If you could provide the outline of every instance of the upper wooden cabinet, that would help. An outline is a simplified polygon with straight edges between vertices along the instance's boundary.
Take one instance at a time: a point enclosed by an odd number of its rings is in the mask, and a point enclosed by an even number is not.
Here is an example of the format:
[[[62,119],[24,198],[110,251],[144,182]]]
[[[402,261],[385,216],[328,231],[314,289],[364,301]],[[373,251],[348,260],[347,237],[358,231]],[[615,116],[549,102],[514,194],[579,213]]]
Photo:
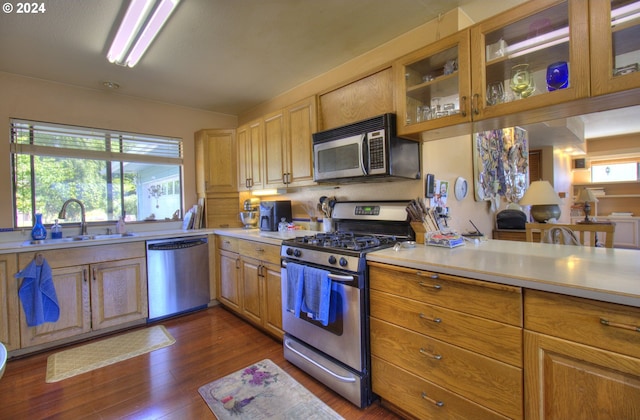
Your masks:
[[[407,55],[397,61],[394,65],[394,71],[397,88],[397,129],[399,134],[406,136],[442,127],[471,121],[469,96],[471,88],[469,40],[469,30],[464,30]]]
[[[638,68],[640,61],[640,1],[618,0],[606,1],[590,1],[590,33],[598,36],[591,36],[591,95],[598,95],[622,91],[640,87],[640,72]]]
[[[480,23],[471,28],[472,98],[472,118],[477,119],[491,118],[550,106],[589,96],[589,52],[588,11],[584,1],[578,0],[559,1],[555,0],[541,0],[534,2],[529,2]],[[547,85],[547,72],[549,67],[560,62],[568,63],[568,81],[565,87],[554,90]],[[516,93],[523,78],[515,73],[517,66],[526,65],[531,76],[530,88],[520,93]],[[496,83],[502,84],[504,94],[502,98],[494,100],[488,87]]]
[[[240,191],[254,188],[257,189],[263,188],[263,164],[264,154],[263,150],[264,140],[264,121],[262,118],[251,122],[238,128],[237,133],[238,161],[238,186]]]
[[[237,191],[237,162],[236,131],[231,129],[227,130],[206,129],[196,132],[195,136],[196,146],[196,185],[198,196],[201,197],[207,193],[230,192]]]
[[[313,96],[287,107],[284,112],[285,123],[284,150],[285,162],[286,164],[283,169],[283,178],[287,186],[295,186],[308,185],[313,183],[313,157],[312,134],[317,131],[317,98]]]
[[[423,132],[464,123],[507,116],[587,97],[589,93],[589,58],[588,9],[578,0],[542,0],[526,3],[434,43],[400,59],[394,64],[398,91],[398,130],[401,135],[417,135]],[[565,88],[548,91],[546,76],[548,66],[560,62],[567,62],[569,81]],[[528,90],[517,95],[510,81],[516,77],[512,72],[518,65],[526,65],[530,81]],[[490,93],[493,86],[498,94]]]
[[[316,104],[316,97],[312,96],[293,105],[267,115],[238,129],[239,173],[239,190],[307,185],[313,183],[312,135],[317,129]]]

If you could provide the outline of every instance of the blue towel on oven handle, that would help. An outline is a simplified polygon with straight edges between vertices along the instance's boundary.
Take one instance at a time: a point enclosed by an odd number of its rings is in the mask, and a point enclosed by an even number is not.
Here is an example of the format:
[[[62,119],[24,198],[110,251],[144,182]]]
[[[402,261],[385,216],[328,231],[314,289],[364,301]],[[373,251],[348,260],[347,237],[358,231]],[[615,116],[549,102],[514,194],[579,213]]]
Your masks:
[[[28,327],[37,326],[45,322],[55,322],[59,320],[60,311],[57,297],[53,282],[52,271],[45,258],[42,260],[42,264],[39,266],[35,259],[22,270],[14,275],[15,278],[24,278],[18,293],[24,310]]]
[[[287,278],[286,289],[286,296],[283,296],[285,304],[285,311],[294,312],[298,318],[299,315],[302,292],[301,285],[303,281],[304,271],[304,266],[296,263],[288,262],[286,266],[286,274]]]
[[[307,266],[304,271],[302,290],[302,297],[300,310],[310,315],[314,320],[319,321],[322,325],[327,326],[329,321],[330,309],[330,304],[331,290],[332,282],[329,277],[329,271]]]

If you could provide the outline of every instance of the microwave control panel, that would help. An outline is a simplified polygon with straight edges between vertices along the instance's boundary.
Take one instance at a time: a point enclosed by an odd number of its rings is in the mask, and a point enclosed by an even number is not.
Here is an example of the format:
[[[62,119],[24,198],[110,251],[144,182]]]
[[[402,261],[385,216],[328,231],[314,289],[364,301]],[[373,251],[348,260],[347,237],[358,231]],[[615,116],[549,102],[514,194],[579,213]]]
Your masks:
[[[369,149],[369,170],[370,174],[383,173],[385,172],[385,161],[384,140],[385,130],[378,130],[367,134]]]

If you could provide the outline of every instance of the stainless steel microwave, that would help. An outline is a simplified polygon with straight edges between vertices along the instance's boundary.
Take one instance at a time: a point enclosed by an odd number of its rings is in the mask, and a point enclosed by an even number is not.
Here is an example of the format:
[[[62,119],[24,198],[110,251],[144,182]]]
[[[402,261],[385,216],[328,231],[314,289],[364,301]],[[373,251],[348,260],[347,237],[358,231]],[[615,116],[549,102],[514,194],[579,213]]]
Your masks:
[[[417,179],[421,179],[420,164],[420,143],[415,141],[396,137],[395,114],[384,114],[377,117],[340,127],[313,134],[314,166],[314,181],[319,182],[357,182]]]

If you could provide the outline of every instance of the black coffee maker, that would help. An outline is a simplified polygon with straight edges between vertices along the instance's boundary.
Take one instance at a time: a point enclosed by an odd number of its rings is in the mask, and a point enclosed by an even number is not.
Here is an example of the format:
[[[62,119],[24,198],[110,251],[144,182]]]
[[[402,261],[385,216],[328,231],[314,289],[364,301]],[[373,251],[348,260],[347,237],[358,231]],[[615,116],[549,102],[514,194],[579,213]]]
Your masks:
[[[284,200],[282,201],[261,201],[260,204],[259,229],[263,231],[278,231],[278,225],[283,217],[287,222],[292,222],[292,217],[291,200]]]

